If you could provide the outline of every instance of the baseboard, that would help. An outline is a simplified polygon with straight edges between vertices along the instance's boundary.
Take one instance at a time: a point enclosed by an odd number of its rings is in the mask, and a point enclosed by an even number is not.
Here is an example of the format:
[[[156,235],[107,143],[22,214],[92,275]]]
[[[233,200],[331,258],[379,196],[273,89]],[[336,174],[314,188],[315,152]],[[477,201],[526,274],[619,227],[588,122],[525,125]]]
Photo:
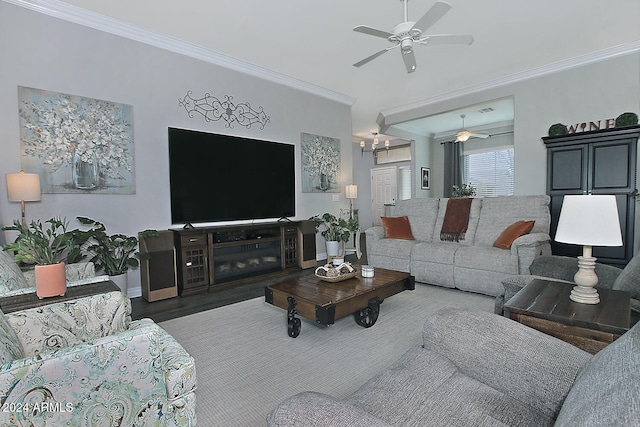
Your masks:
[[[130,298],[134,298],[143,296],[142,295],[142,291],[141,286],[136,286],[138,287],[129,287],[127,290],[127,296]]]

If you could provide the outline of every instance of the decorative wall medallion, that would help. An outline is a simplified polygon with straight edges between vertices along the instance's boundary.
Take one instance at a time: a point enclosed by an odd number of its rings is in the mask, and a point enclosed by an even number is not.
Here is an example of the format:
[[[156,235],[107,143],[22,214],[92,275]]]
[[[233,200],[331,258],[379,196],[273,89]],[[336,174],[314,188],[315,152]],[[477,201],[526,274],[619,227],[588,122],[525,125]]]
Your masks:
[[[248,102],[234,104],[232,95],[224,95],[222,100],[207,93],[201,98],[195,98],[191,97],[192,91],[188,91],[184,98],[178,100],[180,106],[184,107],[190,117],[193,118],[195,113],[202,115],[206,121],[217,121],[223,119],[226,123],[225,127],[233,128],[234,122],[248,129],[257,122],[262,130],[271,119],[264,112],[262,106],[255,111]]]
[[[133,107],[129,105],[24,87],[18,87],[22,158],[22,167],[25,171],[40,174],[42,193],[104,193],[135,194],[134,164]]]
[[[333,138],[310,134],[302,133],[301,140],[302,166],[302,192],[340,192],[339,184],[340,174],[340,140]]]

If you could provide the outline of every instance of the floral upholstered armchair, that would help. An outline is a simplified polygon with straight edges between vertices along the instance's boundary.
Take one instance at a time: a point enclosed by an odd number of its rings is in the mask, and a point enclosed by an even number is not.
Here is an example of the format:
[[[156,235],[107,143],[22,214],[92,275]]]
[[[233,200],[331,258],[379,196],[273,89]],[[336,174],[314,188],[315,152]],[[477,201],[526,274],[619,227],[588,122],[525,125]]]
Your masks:
[[[196,376],[194,359],[165,331],[149,319],[130,321],[131,301],[118,291],[6,314],[0,313],[0,425],[75,426],[104,425],[115,426],[192,426],[196,424],[195,401]]]

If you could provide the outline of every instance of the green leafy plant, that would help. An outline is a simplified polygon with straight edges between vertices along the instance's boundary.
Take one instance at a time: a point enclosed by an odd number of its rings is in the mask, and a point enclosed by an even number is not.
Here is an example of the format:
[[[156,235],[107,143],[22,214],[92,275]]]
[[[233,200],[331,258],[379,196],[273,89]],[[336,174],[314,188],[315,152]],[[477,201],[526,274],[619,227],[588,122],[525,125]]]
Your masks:
[[[325,213],[321,216],[314,216],[309,219],[315,222],[316,232],[320,231],[322,236],[324,237],[326,241],[337,241],[348,242],[352,233],[358,229],[358,223],[357,219],[353,218],[346,220],[342,218],[338,218],[334,215],[329,213]]]
[[[556,136],[563,135],[567,134],[567,130],[565,125],[561,123],[556,123],[551,126],[548,131],[549,136]]]
[[[80,262],[86,256],[83,252],[82,247],[86,242],[86,236],[78,230],[68,230],[68,221],[57,217],[45,221],[48,227],[44,226],[40,220],[33,221],[27,226],[14,219],[13,226],[4,226],[2,230],[18,232],[18,236],[14,242],[5,246],[4,251],[15,252],[14,261],[18,263],[22,262],[30,264],[51,265],[61,262],[70,263]]]
[[[615,127],[621,127],[637,125],[638,123],[638,115],[632,112],[627,112],[620,114],[615,120]]]
[[[461,186],[453,185],[452,197],[468,197],[475,196],[476,194],[476,188],[470,183],[466,184],[462,184]]]
[[[97,270],[103,271],[108,275],[113,276],[126,273],[129,268],[135,268],[139,266],[139,258],[144,256],[137,251],[138,247],[138,241],[137,237],[120,234],[107,235],[106,228],[101,222],[85,217],[76,217],[81,224],[92,226],[89,230],[83,232],[88,239],[88,243],[87,249],[92,255],[91,261],[95,264]],[[139,237],[153,237],[158,235],[157,230],[146,230],[139,233]]]

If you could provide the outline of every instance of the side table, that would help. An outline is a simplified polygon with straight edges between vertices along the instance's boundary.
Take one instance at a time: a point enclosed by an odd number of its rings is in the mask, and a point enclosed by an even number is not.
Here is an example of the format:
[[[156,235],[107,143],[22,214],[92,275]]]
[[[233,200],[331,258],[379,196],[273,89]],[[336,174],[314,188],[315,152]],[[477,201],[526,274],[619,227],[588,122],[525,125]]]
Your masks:
[[[504,306],[505,314],[512,319],[516,321],[572,344],[590,353],[595,354],[630,329],[630,292],[605,289],[598,289],[601,303],[593,305],[577,303],[568,298],[574,285],[550,280],[534,279],[509,300]]]
[[[98,282],[68,287],[64,296],[58,296],[39,299],[34,292],[6,297],[0,297],[0,308],[4,314],[59,302],[66,301],[88,296],[116,291],[120,291],[120,289],[113,281],[107,280]]]

